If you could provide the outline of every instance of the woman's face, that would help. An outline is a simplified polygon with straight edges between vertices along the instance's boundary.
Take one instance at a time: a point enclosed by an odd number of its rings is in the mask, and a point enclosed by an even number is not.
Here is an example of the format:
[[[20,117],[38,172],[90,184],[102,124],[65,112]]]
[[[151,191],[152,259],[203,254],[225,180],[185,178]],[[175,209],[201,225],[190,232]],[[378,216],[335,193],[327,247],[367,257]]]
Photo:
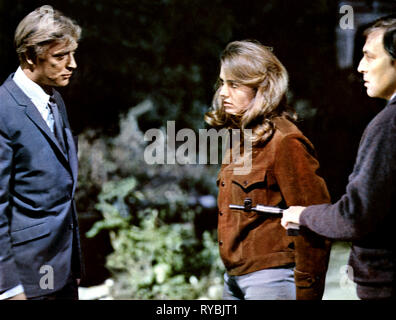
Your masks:
[[[221,67],[220,78],[220,95],[225,112],[232,115],[239,115],[244,113],[248,108],[251,102],[255,96],[255,91],[251,88],[245,85],[239,83],[232,78],[226,74],[223,67]]]

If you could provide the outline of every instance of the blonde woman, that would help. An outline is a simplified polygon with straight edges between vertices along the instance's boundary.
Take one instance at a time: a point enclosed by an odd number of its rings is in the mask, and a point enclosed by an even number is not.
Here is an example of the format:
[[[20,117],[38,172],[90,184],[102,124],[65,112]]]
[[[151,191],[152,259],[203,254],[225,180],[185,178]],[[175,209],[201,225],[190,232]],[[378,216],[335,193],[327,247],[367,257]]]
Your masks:
[[[212,109],[205,115],[205,122],[216,128],[239,129],[243,132],[250,130],[252,165],[250,172],[246,174],[235,174],[236,162],[223,163],[218,176],[219,191],[218,196],[218,237],[220,254],[226,268],[223,299],[266,299],[273,300],[322,299],[330,249],[329,242],[312,234],[305,230],[300,230],[299,236],[288,236],[280,224],[279,216],[258,213],[251,211],[229,209],[230,204],[243,205],[245,200],[249,198],[253,207],[259,204],[284,208],[293,205],[305,205],[331,202],[324,180],[317,173],[319,166],[313,145],[293,123],[296,117],[294,113],[286,104],[286,94],[288,87],[288,72],[269,48],[255,41],[237,41],[228,44],[221,56],[221,67],[218,88],[214,96]],[[241,139],[241,151],[243,156],[243,139]]]

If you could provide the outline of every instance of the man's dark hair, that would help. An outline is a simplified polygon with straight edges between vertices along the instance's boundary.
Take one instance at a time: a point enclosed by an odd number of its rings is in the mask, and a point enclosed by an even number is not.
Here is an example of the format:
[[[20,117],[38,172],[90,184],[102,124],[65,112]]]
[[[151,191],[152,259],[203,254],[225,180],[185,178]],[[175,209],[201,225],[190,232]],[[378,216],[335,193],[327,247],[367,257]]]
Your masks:
[[[387,16],[379,18],[369,25],[367,29],[365,30],[364,35],[367,36],[371,33],[377,30],[385,30],[383,41],[384,48],[392,58],[392,60],[396,60],[396,14],[392,14]]]

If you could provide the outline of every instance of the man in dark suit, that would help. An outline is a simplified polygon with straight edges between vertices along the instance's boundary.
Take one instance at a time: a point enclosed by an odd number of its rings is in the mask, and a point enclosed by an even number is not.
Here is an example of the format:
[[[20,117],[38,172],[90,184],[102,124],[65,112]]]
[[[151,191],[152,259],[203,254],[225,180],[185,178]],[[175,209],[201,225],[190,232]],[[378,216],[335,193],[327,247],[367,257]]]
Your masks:
[[[339,201],[332,205],[326,204],[307,207],[291,207],[283,213],[282,225],[287,228],[293,223],[297,223],[325,237],[337,240],[352,241],[349,263],[353,269],[353,279],[357,286],[357,294],[360,299],[396,299],[396,247],[394,237],[394,231],[396,215],[396,149],[395,145],[396,139],[396,14],[375,21],[365,32],[366,42],[363,48],[363,57],[358,67],[358,71],[363,74],[364,83],[369,97],[386,99],[388,102],[386,106],[368,125],[361,139],[355,165],[344,194]]]
[[[76,147],[70,128],[64,103],[60,95],[54,88],[67,86],[73,71],[77,66],[74,55],[81,32],[81,28],[71,20],[49,6],[43,6],[30,13],[19,24],[15,33],[15,44],[20,63],[18,70],[8,78],[0,88],[0,299],[78,299],[78,283],[81,273],[79,233],[74,198],[77,179],[78,164]]]

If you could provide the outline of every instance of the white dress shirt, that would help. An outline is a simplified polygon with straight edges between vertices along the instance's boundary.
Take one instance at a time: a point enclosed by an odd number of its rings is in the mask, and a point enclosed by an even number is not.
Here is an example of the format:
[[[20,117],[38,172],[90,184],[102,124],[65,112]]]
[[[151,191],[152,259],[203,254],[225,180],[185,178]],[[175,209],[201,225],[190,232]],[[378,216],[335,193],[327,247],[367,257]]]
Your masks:
[[[35,105],[52,132],[54,127],[54,121],[53,116],[49,108],[48,104],[50,97],[39,85],[27,77],[23,71],[20,66],[14,74],[13,80],[17,85],[30,99],[34,105]]]

